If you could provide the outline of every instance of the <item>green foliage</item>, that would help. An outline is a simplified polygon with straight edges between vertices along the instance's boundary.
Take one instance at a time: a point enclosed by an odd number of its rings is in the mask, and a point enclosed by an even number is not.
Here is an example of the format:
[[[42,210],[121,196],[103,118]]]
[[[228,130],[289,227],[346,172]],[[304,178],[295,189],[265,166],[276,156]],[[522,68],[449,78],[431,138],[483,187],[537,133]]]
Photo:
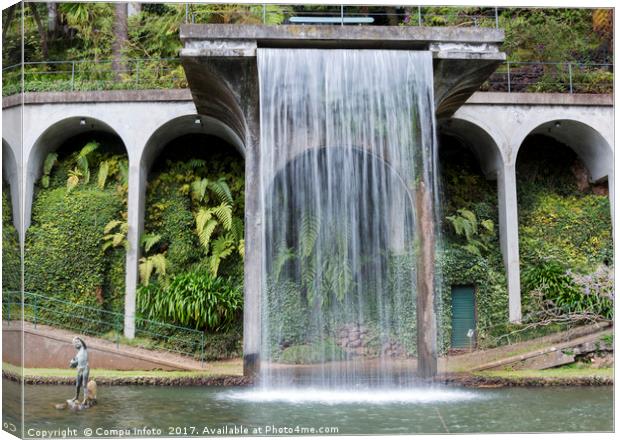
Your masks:
[[[110,63],[79,63],[73,82],[69,73],[74,70],[61,65],[38,65],[34,70],[40,74],[26,75],[25,91],[177,88],[188,86],[182,67],[179,63],[165,60],[178,57],[182,44],[179,37],[180,25],[185,22],[185,4],[144,4],[141,12],[128,18],[128,40],[123,50],[123,57],[141,61],[125,62],[127,69],[117,79],[110,70]],[[610,62],[608,43],[596,28],[593,18],[593,9],[581,8],[500,8],[499,27],[505,30],[504,50],[510,61],[522,61],[599,63]],[[60,32],[48,35],[50,51],[49,60],[110,60],[112,53],[114,11],[112,3],[59,3],[59,11],[66,27]],[[300,6],[266,5],[255,5],[233,4],[189,4],[190,19],[200,23],[263,24],[276,25],[284,23],[287,17],[295,14],[336,12],[332,6],[308,5]],[[494,8],[422,6],[423,26],[495,27]],[[596,67],[574,72],[573,84],[576,91],[583,93],[607,93],[611,91],[613,72]],[[418,12],[416,7],[406,8],[403,14],[395,15],[397,10],[387,7],[366,7],[363,11],[359,7],[347,6],[347,13],[375,15],[378,24],[396,24],[418,26]],[[24,8],[24,58],[29,61],[43,61],[40,39],[30,8]],[[22,43],[20,20],[12,20],[4,46],[3,66],[20,63]],[[567,73],[558,74],[546,67],[544,75],[531,91],[565,91],[568,83]],[[20,92],[20,74],[4,75],[3,95]],[[41,6],[38,11],[45,26],[47,10]]]
[[[520,250],[522,260],[530,264],[536,264],[547,259],[563,262],[566,266],[578,271],[587,272],[592,270],[605,259],[612,261],[612,244],[610,210],[608,197],[592,194],[564,196],[555,192],[552,188],[545,189],[530,187],[535,194],[530,194],[532,205],[520,204]]]
[[[41,180],[41,184],[43,188],[49,188],[50,179],[50,175],[54,165],[57,164],[58,154],[53,152],[54,153],[49,153],[46,157],[44,161],[43,170],[43,174]]]
[[[270,330],[268,333],[270,340],[270,347],[276,352],[282,348],[287,346],[304,344],[307,340],[310,323],[310,317],[307,309],[307,305],[302,299],[297,284],[289,281],[276,284],[268,284],[267,299],[264,315],[270,324]]]
[[[478,345],[482,347],[494,346],[496,333],[502,330],[500,325],[508,321],[508,299],[506,283],[506,279],[499,249],[494,249],[492,253],[484,257],[472,254],[457,244],[446,243],[444,250],[438,257],[443,279],[441,294],[441,301],[438,327],[440,331],[439,346],[442,352],[448,349],[450,345],[451,325],[451,286],[473,285],[475,289],[475,296],[477,315],[476,327],[477,331]]]
[[[466,242],[462,248],[473,254],[481,256],[483,252],[488,252],[495,236],[494,225],[490,219],[483,220],[479,224],[475,214],[467,209],[457,209],[458,215],[445,217],[452,225],[456,234],[465,237]]]
[[[98,309],[123,311],[125,272],[125,237],[127,230],[126,220],[117,220],[124,217],[126,186],[117,170],[128,160],[93,141],[87,143],[71,154],[57,152],[49,154],[44,161],[44,171],[40,186],[35,191],[32,215],[32,224],[26,233],[25,278],[25,290],[65,301],[69,304],[84,305]],[[65,307],[44,301],[38,305],[41,311],[41,318],[52,324],[69,328],[77,322],[86,327],[78,330],[96,333],[106,331],[114,324],[102,314],[94,311],[88,311],[72,320],[71,316],[75,311],[69,305]],[[105,182],[88,179],[92,168],[100,168],[103,161],[108,162],[108,171]],[[113,180],[117,185],[110,185]]]
[[[242,161],[228,155],[216,154],[208,161],[195,158],[177,161],[167,160],[149,179],[146,204],[145,232],[140,240],[145,253],[140,266],[143,274],[138,296],[138,306],[143,317],[179,325],[187,325],[205,331],[205,359],[221,359],[240,355],[242,330],[240,316],[242,306],[243,242],[244,167]],[[153,257],[165,262],[165,274],[158,275],[156,282],[147,282],[155,271]],[[149,264],[152,268],[148,275]]]
[[[102,240],[104,241],[103,250],[105,250],[111,247],[115,247],[122,246],[127,250],[127,242],[126,238],[128,230],[128,226],[127,221],[113,220],[104,226],[104,235]]]
[[[13,225],[11,199],[9,186],[3,183],[2,188],[2,287],[3,291],[17,291],[21,290],[21,255],[17,231]]]
[[[574,281],[584,273],[599,281],[591,283],[592,291],[596,286],[607,285],[592,272],[604,261],[613,261],[609,202],[607,196],[594,194],[591,189],[579,190],[572,171],[576,158],[566,147],[547,145],[549,139],[537,137],[522,147],[517,166],[517,183],[519,210],[521,268],[524,314],[533,320],[538,320],[546,307],[560,307],[563,313],[576,313],[580,310],[586,310],[604,316],[610,316],[610,294],[587,295],[585,286]],[[456,220],[465,223],[467,219],[459,213],[459,209],[466,209],[475,214],[475,218],[487,218],[497,222],[497,194],[495,186],[485,181],[472,158],[468,158],[461,149],[452,151],[447,146],[442,149],[443,207],[451,227],[444,233],[445,245],[440,257],[443,279],[443,291],[440,309],[440,344],[444,350],[450,345],[450,285],[474,285],[476,294],[477,326],[478,343],[482,348],[512,342],[563,329],[555,325],[523,331],[524,326],[508,323],[506,282],[496,229],[491,240],[490,228],[487,251],[479,255],[467,251],[462,244],[468,227],[471,237],[473,216],[468,214],[468,224],[460,224],[461,236],[452,223]],[[544,294],[542,301],[532,292]]]
[[[168,264],[165,254],[159,253],[149,256],[140,258],[139,265],[140,281],[146,286],[148,286],[153,273],[157,274],[159,279],[165,279]]]
[[[308,344],[299,345],[295,345],[285,348],[281,353],[279,357],[279,362],[286,364],[311,364],[326,361],[336,361],[346,359],[346,353],[331,339],[324,340]]]
[[[544,137],[538,137],[522,147],[517,165],[517,185],[519,208],[520,256],[525,265],[538,265],[549,260],[559,262],[565,268],[581,273],[592,273],[601,263],[613,261],[612,227],[611,222],[609,199],[606,195],[598,195],[589,187],[579,189],[572,170],[584,168],[571,150]]]
[[[151,248],[157,244],[162,239],[161,235],[157,234],[143,234],[141,238],[140,243],[144,248],[144,250],[147,254],[151,249]]]
[[[238,286],[229,278],[215,277],[208,273],[202,272],[189,272],[172,277],[168,286],[158,285],[145,285],[140,288],[138,295],[138,309],[147,319],[173,323],[179,325],[192,327],[197,329],[217,331],[228,328],[238,317],[242,307],[243,295]]]
[[[540,265],[528,267],[523,273],[522,280],[522,286],[526,291],[539,290],[549,298],[556,298],[568,293],[576,288],[571,278],[567,273],[565,268],[556,261],[547,261]]]
[[[518,9],[505,9],[500,16],[500,27],[505,29],[505,39],[503,48],[507,53],[511,61],[550,61],[554,62],[579,61],[586,61],[601,42],[601,38],[592,31],[592,9],[566,8],[551,9],[547,8]]]
[[[69,59],[90,59],[97,60],[105,57],[111,53],[111,43],[114,39],[113,28],[114,12],[112,3],[100,2],[102,3],[60,3],[57,7],[70,28],[74,29],[79,37],[75,45],[66,51]]]
[[[111,190],[102,191],[93,186],[86,186],[75,189],[70,195],[61,187],[42,190],[36,196],[33,208],[33,221],[26,238],[25,267],[25,290],[69,301],[76,304],[109,309],[123,304],[117,300],[124,296],[124,252],[114,253],[110,257],[100,244],[104,236],[103,227],[118,216],[123,208],[122,200]],[[91,318],[105,321],[103,317],[91,316]],[[61,321],[56,325],[64,325]]]

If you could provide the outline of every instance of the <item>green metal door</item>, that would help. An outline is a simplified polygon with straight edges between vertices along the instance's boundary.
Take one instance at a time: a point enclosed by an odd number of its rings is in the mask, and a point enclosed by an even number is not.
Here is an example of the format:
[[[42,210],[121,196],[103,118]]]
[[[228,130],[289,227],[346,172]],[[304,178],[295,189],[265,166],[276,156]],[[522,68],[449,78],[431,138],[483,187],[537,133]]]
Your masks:
[[[469,348],[470,344],[470,339],[467,335],[470,329],[475,332],[475,311],[474,288],[471,286],[452,286],[452,329],[451,344],[452,348]],[[472,340],[473,345],[475,345],[475,336]]]

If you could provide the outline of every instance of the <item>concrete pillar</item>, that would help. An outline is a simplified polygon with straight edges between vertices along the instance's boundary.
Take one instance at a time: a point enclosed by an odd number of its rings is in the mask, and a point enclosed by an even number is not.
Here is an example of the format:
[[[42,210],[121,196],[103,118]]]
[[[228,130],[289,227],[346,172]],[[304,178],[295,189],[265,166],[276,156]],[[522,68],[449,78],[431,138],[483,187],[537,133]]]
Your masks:
[[[24,205],[23,209],[24,215],[24,232],[27,230],[31,223],[32,209],[34,190],[35,182],[37,178],[36,174],[30,170],[28,166],[24,166],[24,170],[25,174],[24,179],[24,193],[23,191],[24,199]]]
[[[130,339],[134,338],[135,332],[136,292],[139,281],[138,261],[140,257],[140,237],[142,233],[144,224],[146,182],[147,174],[139,162],[130,158],[129,165],[128,200],[128,211],[127,220],[128,224],[126,264],[125,303],[124,336]]]
[[[516,175],[515,164],[506,164],[499,168],[497,183],[498,187],[499,229],[500,233],[500,243],[504,261],[508,284],[509,306],[509,320],[516,323],[521,321],[521,304],[520,281],[518,215],[518,211],[516,185]]]
[[[263,225],[262,186],[260,168],[260,148],[257,136],[250,136],[250,140],[246,145],[245,168],[245,247],[244,270],[244,320],[243,343],[244,375],[249,376],[256,375],[260,368],[261,328],[261,309],[263,285],[262,277],[263,273]]]
[[[613,170],[609,172],[608,177],[608,194],[610,205],[612,225],[612,230],[614,226],[614,200],[615,192],[614,183],[615,179],[614,176],[614,172]],[[612,232],[612,236],[613,238],[613,234]]]
[[[417,228],[419,247],[417,270],[417,349],[418,375],[422,377],[434,377],[437,372],[437,337],[436,317],[434,305],[435,293],[435,235],[434,230],[435,226],[433,215],[432,195],[424,181],[420,181],[414,191],[417,217]]]
[[[21,196],[22,174],[17,161],[13,152],[8,145],[3,143],[2,154],[2,170],[3,178],[9,185],[11,200],[11,207],[13,224],[21,241],[22,237],[22,226],[21,215],[22,211],[21,202]]]

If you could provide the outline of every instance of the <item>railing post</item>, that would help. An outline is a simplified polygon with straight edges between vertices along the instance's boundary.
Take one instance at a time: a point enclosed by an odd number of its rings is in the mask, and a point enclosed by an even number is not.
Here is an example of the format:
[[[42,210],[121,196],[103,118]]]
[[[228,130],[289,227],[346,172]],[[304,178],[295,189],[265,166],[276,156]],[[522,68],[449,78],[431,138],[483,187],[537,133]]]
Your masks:
[[[344,26],[344,5],[341,4],[340,6],[341,18],[341,26]]]
[[[10,291],[7,291],[7,319],[10,326],[11,316],[11,295]]]
[[[35,294],[34,299],[34,314],[33,312],[34,320],[34,327],[36,330],[37,326],[37,297]]]
[[[508,93],[512,92],[511,91],[511,86],[510,69],[510,63],[508,60],[507,65],[507,81]]]
[[[572,63],[569,62],[568,64],[569,78],[569,93],[573,94],[573,89],[572,70]]]
[[[422,20],[422,13],[421,6],[418,6],[418,25],[421,27],[423,23]]]
[[[494,8],[495,12],[495,28],[498,29],[499,29],[499,22],[498,7],[496,7]]]
[[[115,340],[116,348],[117,350],[119,349],[120,329],[120,325],[119,318],[118,315],[115,319]]]
[[[266,24],[266,4],[263,4],[262,7],[263,20],[263,24]]]
[[[74,87],[75,73],[75,61],[71,61],[72,65],[71,82],[71,91],[74,91]]]
[[[185,22],[186,24],[189,23],[189,5],[187,2],[185,5]]]
[[[204,332],[205,331],[201,332],[201,368],[205,367],[204,366],[205,359],[204,346]]]
[[[136,75],[136,85],[140,84],[139,83],[140,75],[140,60],[137,60],[136,63],[135,73]]]

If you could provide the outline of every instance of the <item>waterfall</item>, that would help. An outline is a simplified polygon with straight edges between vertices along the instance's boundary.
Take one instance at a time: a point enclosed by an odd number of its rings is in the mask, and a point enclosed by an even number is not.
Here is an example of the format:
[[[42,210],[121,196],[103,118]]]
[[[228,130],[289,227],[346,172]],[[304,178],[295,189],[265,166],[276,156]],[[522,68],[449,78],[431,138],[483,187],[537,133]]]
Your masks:
[[[429,273],[419,268],[426,239],[433,245],[434,221],[425,226],[421,208],[428,199],[432,210],[436,208],[435,155],[432,59],[430,52],[387,50],[260,49],[258,55],[260,94],[260,168],[263,214],[261,382],[265,387],[298,383],[329,387],[357,387],[368,383],[389,386],[413,380],[420,337],[436,338],[434,326],[418,329],[420,279]]]

